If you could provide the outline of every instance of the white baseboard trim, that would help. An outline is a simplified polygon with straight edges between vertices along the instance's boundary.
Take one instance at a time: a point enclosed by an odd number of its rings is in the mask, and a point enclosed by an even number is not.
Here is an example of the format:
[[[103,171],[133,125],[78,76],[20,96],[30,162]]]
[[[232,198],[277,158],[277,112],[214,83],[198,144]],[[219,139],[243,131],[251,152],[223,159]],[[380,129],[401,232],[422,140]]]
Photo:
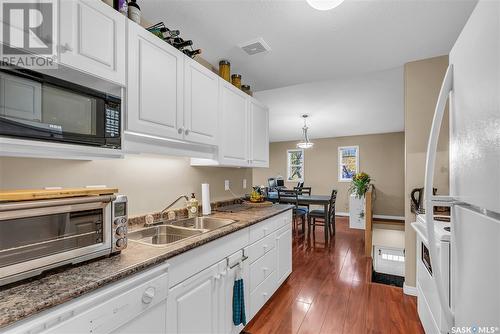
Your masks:
[[[417,296],[417,288],[415,287],[406,285],[406,282],[404,282],[403,286],[403,290],[404,294],[413,296]]]
[[[375,215],[372,217],[379,219],[399,220],[405,220],[405,217],[401,216],[382,215]],[[347,212],[335,212],[336,216],[349,216],[349,213]]]

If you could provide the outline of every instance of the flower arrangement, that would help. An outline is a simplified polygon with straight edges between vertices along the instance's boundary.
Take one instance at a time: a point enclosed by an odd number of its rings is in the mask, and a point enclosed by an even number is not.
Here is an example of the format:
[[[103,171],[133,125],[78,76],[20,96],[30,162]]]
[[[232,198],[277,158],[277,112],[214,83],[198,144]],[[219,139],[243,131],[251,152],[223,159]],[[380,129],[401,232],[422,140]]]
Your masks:
[[[371,185],[371,181],[372,181],[371,177],[367,174],[363,172],[358,173],[353,176],[352,180],[351,185],[349,189],[349,192],[355,194],[357,198],[362,198],[368,190]]]

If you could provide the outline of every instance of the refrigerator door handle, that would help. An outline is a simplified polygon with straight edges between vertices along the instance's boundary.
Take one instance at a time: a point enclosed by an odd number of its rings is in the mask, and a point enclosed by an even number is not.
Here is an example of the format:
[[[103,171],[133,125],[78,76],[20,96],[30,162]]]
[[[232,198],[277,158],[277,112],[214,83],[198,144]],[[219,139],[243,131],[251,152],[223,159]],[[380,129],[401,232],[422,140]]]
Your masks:
[[[434,229],[433,216],[433,203],[435,203],[434,197],[432,192],[433,188],[433,182],[439,135],[447,100],[453,88],[453,65],[450,64],[447,69],[438,98],[430,133],[427,150],[425,174],[424,192],[425,202],[425,213],[428,241],[430,253],[431,267],[435,268],[434,273],[434,282],[437,288],[440,305],[449,328],[454,325],[454,315],[451,310],[448,303],[439,266]],[[436,199],[440,199],[436,195]]]

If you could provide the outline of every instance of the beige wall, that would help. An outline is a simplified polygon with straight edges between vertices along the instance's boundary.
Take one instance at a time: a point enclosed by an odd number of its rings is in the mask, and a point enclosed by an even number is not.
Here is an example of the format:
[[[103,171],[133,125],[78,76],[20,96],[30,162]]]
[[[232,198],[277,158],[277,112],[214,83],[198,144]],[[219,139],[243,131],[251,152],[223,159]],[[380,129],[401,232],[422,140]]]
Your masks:
[[[130,216],[159,211],[180,195],[195,192],[201,202],[201,183],[209,183],[211,190],[211,200],[217,200],[235,197],[229,192],[224,191],[224,179],[230,180],[232,192],[238,195],[246,193],[242,187],[243,179],[247,179],[248,187],[252,184],[252,169],[240,168],[190,167],[188,158],[151,156],[141,155],[139,156],[128,156],[124,159],[114,160],[75,161],[47,159],[9,158],[0,158],[0,189],[39,188],[50,186],[75,187],[96,184],[118,187],[121,193],[128,195],[130,206]],[[177,207],[184,204],[180,201]]]
[[[405,273],[405,284],[413,287],[417,284],[415,279],[416,271],[416,235],[410,224],[415,221],[415,215],[410,212],[410,193],[413,188],[424,187],[425,162],[427,143],[435,107],[440,88],[448,63],[448,56],[442,56],[409,63],[405,64],[405,200],[405,248],[406,252]],[[438,146],[438,154],[434,186],[438,189],[438,194],[447,194],[449,189],[448,166],[448,117],[446,113],[444,119]]]
[[[330,194],[332,188],[338,189],[338,194],[336,208],[338,212],[348,212],[348,188],[350,184],[345,182],[338,182],[338,146],[359,145],[360,171],[366,172],[372,176],[376,189],[376,199],[374,203],[374,214],[400,216],[404,216],[404,132],[393,133],[320,139],[314,139],[314,147],[305,151],[305,185],[312,187],[313,194]],[[296,148],[296,141],[276,142],[270,144],[270,168],[257,168],[253,170],[254,184],[267,184],[267,178],[281,174],[286,179],[287,149]],[[288,183],[289,188],[296,183]]]

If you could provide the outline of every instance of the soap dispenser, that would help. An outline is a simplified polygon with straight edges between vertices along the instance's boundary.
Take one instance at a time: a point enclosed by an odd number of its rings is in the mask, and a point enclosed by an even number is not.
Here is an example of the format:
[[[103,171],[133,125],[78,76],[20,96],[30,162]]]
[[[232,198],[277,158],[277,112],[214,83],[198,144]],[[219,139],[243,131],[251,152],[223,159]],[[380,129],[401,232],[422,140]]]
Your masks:
[[[197,217],[198,215],[198,209],[199,203],[197,199],[196,198],[194,192],[193,194],[192,192],[191,197],[187,204],[188,213],[188,217],[190,218]]]

